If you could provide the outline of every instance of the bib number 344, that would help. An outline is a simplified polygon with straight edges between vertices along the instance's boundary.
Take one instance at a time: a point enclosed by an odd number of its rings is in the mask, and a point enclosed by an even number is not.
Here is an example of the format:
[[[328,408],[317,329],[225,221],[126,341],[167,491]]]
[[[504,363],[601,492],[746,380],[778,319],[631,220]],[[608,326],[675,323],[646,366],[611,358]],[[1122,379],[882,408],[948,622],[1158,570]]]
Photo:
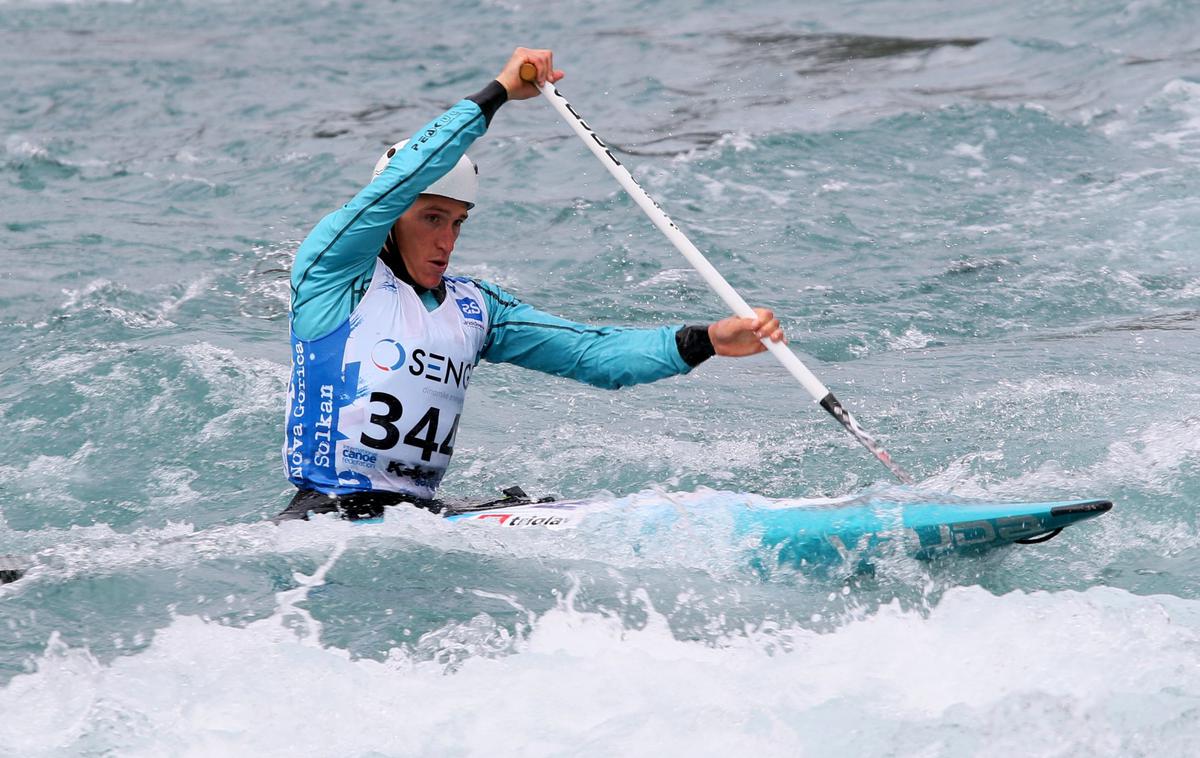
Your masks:
[[[461,414],[456,414],[448,432],[439,442],[440,408],[432,405],[403,436],[403,443],[421,451],[421,460],[429,462],[435,452],[448,456],[453,455],[453,445]],[[378,403],[385,407],[385,413],[373,413],[368,420],[384,431],[382,437],[374,437],[365,432],[361,434],[360,441],[362,445],[378,450],[390,450],[400,442],[402,435],[400,423],[404,414],[403,405],[398,398],[383,392],[373,392],[368,400],[373,404]]]

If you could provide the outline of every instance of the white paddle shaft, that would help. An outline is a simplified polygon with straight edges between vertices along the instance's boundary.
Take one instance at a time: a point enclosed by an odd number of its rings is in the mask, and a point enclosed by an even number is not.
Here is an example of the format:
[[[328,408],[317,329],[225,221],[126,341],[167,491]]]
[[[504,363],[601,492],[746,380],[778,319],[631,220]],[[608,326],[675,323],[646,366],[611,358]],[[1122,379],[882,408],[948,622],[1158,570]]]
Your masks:
[[[707,283],[736,315],[746,318],[757,319],[757,315],[745,300],[682,232],[669,217],[635,180],[600,138],[574,110],[552,84],[546,83],[540,88],[546,98],[656,226],[684,256]],[[762,342],[817,402],[830,392],[787,346],[764,337]]]
[[[547,100],[659,229],[683,255],[708,284],[736,315],[746,318],[757,318],[757,314],[634,179],[630,173],[612,153],[604,142],[550,82],[537,85]],[[913,478],[891,460],[890,456],[846,411],[828,389],[787,346],[763,336],[762,343],[799,382],[803,388],[904,483],[911,483]],[[521,77],[528,82],[535,82],[535,68],[526,62],[521,69]]]

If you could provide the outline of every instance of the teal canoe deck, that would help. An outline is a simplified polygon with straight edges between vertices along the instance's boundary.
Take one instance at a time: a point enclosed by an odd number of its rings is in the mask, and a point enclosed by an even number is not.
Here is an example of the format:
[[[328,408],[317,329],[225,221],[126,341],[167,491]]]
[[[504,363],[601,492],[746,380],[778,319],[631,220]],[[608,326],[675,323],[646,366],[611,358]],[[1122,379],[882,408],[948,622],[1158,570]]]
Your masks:
[[[1046,541],[1071,524],[1103,514],[1112,508],[1112,501],[1097,499],[1035,503],[961,503],[864,501],[835,505],[792,505],[769,502],[725,503],[718,507],[732,519],[735,537],[760,539],[760,544],[777,552],[780,564],[835,563],[865,557],[899,540],[905,554],[924,559],[948,553],[977,553],[1008,544],[1030,544]],[[519,504],[446,514],[448,519],[478,521],[508,528],[570,529],[601,519],[615,510],[614,502],[566,501]],[[689,512],[697,514],[713,506],[696,506],[665,501],[656,505],[638,505],[645,522],[665,529]]]

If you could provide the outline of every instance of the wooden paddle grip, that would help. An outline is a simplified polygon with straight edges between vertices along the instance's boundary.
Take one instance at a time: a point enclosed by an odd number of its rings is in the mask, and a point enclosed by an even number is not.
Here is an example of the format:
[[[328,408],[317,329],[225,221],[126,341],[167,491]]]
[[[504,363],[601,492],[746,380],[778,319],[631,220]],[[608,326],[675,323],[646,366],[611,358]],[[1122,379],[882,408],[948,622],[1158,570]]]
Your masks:
[[[526,82],[532,83],[536,82],[537,72],[536,67],[531,63],[527,62],[520,65],[519,74],[521,79]]]

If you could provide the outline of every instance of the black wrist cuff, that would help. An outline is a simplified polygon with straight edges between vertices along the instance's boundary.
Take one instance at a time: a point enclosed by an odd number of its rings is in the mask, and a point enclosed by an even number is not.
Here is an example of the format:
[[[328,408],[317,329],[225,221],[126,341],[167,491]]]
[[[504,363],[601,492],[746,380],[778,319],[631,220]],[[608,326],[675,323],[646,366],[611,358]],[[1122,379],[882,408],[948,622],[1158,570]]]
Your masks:
[[[680,328],[675,335],[677,348],[683,360],[691,367],[694,367],[716,354],[710,338],[707,326],[690,325]]]
[[[465,98],[474,102],[479,106],[484,115],[488,127],[498,108],[508,100],[507,90],[497,81],[493,80],[480,91]]]

